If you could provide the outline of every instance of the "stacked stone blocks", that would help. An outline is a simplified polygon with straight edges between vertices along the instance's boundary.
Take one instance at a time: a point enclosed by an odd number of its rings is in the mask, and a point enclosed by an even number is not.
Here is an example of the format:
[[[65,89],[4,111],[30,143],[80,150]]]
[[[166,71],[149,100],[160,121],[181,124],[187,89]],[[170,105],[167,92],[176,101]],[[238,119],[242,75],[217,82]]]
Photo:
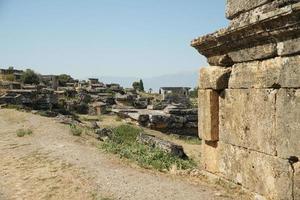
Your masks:
[[[281,200],[300,199],[300,166],[299,162],[300,154],[300,4],[298,0],[227,0],[226,16],[231,20],[230,26],[215,33],[198,38],[192,41],[192,45],[202,54],[206,56],[212,66],[200,69],[199,112],[199,132],[203,138],[202,153],[202,165],[203,169],[242,186],[257,196],[264,199]]]

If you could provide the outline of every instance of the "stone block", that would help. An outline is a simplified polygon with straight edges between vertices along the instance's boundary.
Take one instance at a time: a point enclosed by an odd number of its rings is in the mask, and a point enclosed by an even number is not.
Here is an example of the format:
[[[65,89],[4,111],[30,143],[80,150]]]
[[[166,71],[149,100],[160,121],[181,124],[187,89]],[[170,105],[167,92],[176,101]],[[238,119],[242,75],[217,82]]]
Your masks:
[[[295,164],[294,163],[294,168],[295,172],[294,177],[294,198],[295,200],[300,199],[300,162],[299,162]]]
[[[248,11],[265,4],[272,1],[273,0],[227,0],[226,9],[226,16],[228,19],[232,19],[241,13],[247,12]]]
[[[215,66],[210,66],[212,67],[201,68],[200,73],[200,89],[208,89],[221,90],[227,88],[231,71],[231,68],[227,68]]]
[[[270,43],[270,44],[259,45],[254,47],[246,48],[235,51],[229,52],[228,55],[230,58],[234,63],[238,63],[250,61],[265,59],[267,58],[274,57],[277,55],[277,45],[275,44]]]
[[[275,125],[275,114],[276,110],[275,106],[277,90],[265,89],[237,89],[231,90],[229,89],[224,91],[220,98],[220,124],[219,128],[220,132],[219,139],[223,142],[250,149],[272,155],[276,155]]]
[[[279,79],[279,84],[281,87],[288,88],[299,88],[300,86],[300,66],[299,68],[300,61],[300,57],[299,55],[297,56],[287,57],[283,57],[281,62],[282,64],[281,65]]]
[[[287,88],[295,88],[300,87],[300,69],[299,65],[300,61],[300,56],[295,56],[291,57],[277,57],[273,59],[269,59],[264,61],[258,61],[243,63],[239,63],[234,65],[232,69],[231,76],[229,82],[229,88],[233,89],[248,88],[278,88],[282,87]]]
[[[209,66],[216,66],[231,67],[234,63],[231,59],[227,54],[223,54],[221,55],[208,56],[207,58],[207,62],[211,65]]]
[[[236,17],[230,21],[230,26],[229,26],[231,30],[236,29],[243,27],[248,26],[251,24],[261,23],[266,20],[277,17],[285,15],[286,13],[290,13],[294,11],[297,6],[297,5],[295,0],[278,0],[274,1],[271,1],[268,3],[251,10],[247,12],[241,13]],[[295,5],[290,5],[293,4]]]
[[[297,53],[300,54],[300,38],[298,38],[294,39],[280,42],[277,44],[277,47],[278,55],[283,56],[295,54]]]
[[[291,200],[293,195],[293,170],[288,160],[277,158],[279,157],[270,156],[259,152],[247,150],[247,149],[219,142],[218,145],[218,151],[219,155],[217,157],[219,160],[218,166],[219,171],[219,175],[241,185],[246,188],[253,192],[264,196],[268,199],[277,200]]]
[[[210,142],[202,140],[201,151],[201,167],[202,169],[215,174],[219,173],[219,163],[218,165],[219,159],[219,155],[218,142]]]
[[[278,156],[285,158],[293,157],[294,156],[300,158],[300,89],[280,89],[277,95],[276,110],[277,115],[276,116],[276,141]]]
[[[199,90],[199,120],[199,131],[198,131],[201,135],[202,139],[208,141],[218,141],[219,137],[219,95],[216,91],[208,89],[206,90]]]

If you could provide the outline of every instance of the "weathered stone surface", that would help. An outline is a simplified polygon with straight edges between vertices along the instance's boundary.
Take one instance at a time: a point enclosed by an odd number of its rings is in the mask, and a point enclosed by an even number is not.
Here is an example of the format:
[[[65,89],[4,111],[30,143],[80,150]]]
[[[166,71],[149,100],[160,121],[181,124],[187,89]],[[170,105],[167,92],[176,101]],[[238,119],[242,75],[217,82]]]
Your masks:
[[[271,43],[271,44],[258,45],[258,46],[247,48],[235,51],[229,52],[228,55],[234,63],[237,63],[249,61],[264,59],[274,57],[277,55],[277,48],[276,44]]]
[[[276,155],[275,125],[275,105],[277,91],[269,89],[238,89],[232,90],[228,89],[222,94],[220,100],[220,141],[242,147],[272,155]]]
[[[198,52],[208,58],[209,64],[219,66],[232,66],[232,64],[241,62],[250,61],[256,59],[263,59],[278,56],[277,43],[291,38],[298,38],[300,33],[300,26],[299,22],[300,12],[300,5],[299,1],[279,1],[278,2],[274,3],[274,7],[270,6],[268,12],[266,12],[259,10],[260,15],[253,11],[252,16],[246,15],[236,20],[232,25],[226,28],[205,36],[194,39],[191,45],[198,50]],[[251,21],[247,21],[250,16]],[[256,56],[256,51],[258,52]]]
[[[300,1],[296,0],[272,0],[268,3],[263,5],[255,8],[247,12],[245,12],[241,13],[230,21],[230,25],[229,28],[231,29],[235,29],[247,26],[247,25],[252,24],[258,23],[261,21],[276,17],[277,16],[284,15],[290,12],[294,9],[292,8],[297,6],[298,5],[296,3]]]
[[[276,58],[263,61],[256,61],[252,62],[235,64],[232,69],[231,77],[229,81],[229,88],[233,89],[246,88],[277,88],[281,87],[288,88],[296,88],[300,87],[300,70],[299,66],[300,60],[300,56],[295,56],[291,57],[276,57]]]
[[[67,116],[59,114],[56,118],[56,120],[60,123],[68,125],[74,125],[76,126],[80,124],[79,122],[74,119],[70,116]]]
[[[228,87],[228,83],[231,71],[231,68],[227,68],[214,66],[209,66],[211,67],[201,68],[200,71],[200,89],[210,89],[219,90],[224,89]]]
[[[96,136],[97,134],[97,139],[103,141],[105,141],[111,139],[113,137],[113,133],[114,134],[112,129],[104,128],[100,129],[95,130]]]
[[[218,147],[218,142],[210,142],[203,140],[202,139],[201,152],[201,168],[207,171],[212,173],[217,174],[220,172],[219,169],[219,159],[220,153]]]
[[[277,151],[279,156],[284,158],[288,158],[294,156],[300,158],[300,89],[280,89],[277,96],[276,111],[277,115],[276,116],[276,143],[278,147]]]
[[[199,133],[200,133],[203,140],[208,141],[218,141],[219,139],[219,95],[216,91],[208,89],[206,90],[199,90]]]
[[[281,200],[291,200],[293,195],[293,171],[291,166],[288,160],[281,159],[277,157],[271,156],[261,153],[254,151],[250,151],[246,149],[219,142],[218,147],[219,154],[218,158],[219,160],[218,164],[219,164],[220,175],[239,184],[243,185],[243,187],[247,188],[254,192],[264,196],[268,199]]]
[[[233,18],[241,13],[251,10],[257,7],[267,3],[271,1],[272,0],[227,0],[226,9],[226,16],[228,19],[232,19]]]
[[[300,53],[300,38],[295,38],[297,39],[293,39],[285,41],[279,42],[277,45],[278,55],[282,56],[289,55],[293,54]]]
[[[133,103],[133,106],[138,109],[146,109],[148,105],[148,99],[144,98],[137,98],[139,99],[135,99]]]
[[[157,148],[163,151],[172,155],[177,156],[181,158],[185,158],[187,157],[186,154],[185,154],[182,146],[165,140],[163,140],[151,135],[140,133],[137,138],[137,140],[139,143],[147,145],[154,148]]]
[[[295,200],[300,199],[300,162],[299,162],[295,164],[294,163],[294,168],[295,172],[294,177],[294,198]]]
[[[219,102],[216,110],[212,110],[212,93],[218,87],[212,87],[208,76],[203,77],[199,86],[210,85],[202,88],[199,92],[199,132],[203,137],[202,154],[202,168],[219,176],[238,184],[256,194],[255,199],[285,200],[300,199],[300,171],[299,167],[300,147],[300,55],[300,0],[227,0],[226,16],[231,20],[229,27],[193,40],[191,45],[201,54],[207,58],[209,64],[214,66],[233,67],[227,89],[218,95]],[[212,124],[218,124],[219,140],[213,140],[211,130],[215,128]],[[218,121],[211,116],[216,113],[220,116]]]
[[[223,55],[216,55],[210,56],[207,58],[207,62],[212,66],[218,66],[229,67],[233,65],[234,63],[230,57],[226,54],[221,54]]]

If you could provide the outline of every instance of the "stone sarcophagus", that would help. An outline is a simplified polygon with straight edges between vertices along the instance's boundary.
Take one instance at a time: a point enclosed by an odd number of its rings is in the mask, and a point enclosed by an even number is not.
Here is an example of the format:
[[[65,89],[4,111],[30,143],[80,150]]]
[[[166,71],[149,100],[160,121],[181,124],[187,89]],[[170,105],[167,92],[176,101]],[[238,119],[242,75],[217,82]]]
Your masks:
[[[203,139],[202,154],[202,165],[203,169],[225,179],[240,185],[252,193],[256,198],[278,200],[300,199],[300,166],[299,162],[300,154],[300,0],[227,0],[226,17],[231,20],[229,27],[208,35],[193,40],[191,45],[207,58],[208,62],[211,66],[200,70],[199,111],[199,131]]]

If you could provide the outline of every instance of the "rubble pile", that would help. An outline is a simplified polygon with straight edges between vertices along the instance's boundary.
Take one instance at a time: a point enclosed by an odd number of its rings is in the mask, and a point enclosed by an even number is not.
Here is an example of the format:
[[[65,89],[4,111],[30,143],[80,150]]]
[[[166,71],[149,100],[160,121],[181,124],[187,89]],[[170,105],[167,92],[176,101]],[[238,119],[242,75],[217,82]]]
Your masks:
[[[168,133],[178,134],[181,135],[194,136],[198,134],[198,110],[194,108],[181,108],[175,105],[170,105],[163,110],[136,109],[135,108],[119,109],[113,109],[112,111],[118,114],[122,118],[129,118],[135,121],[140,125],[146,127]]]
[[[132,88],[126,89],[122,88],[119,84],[104,84],[95,78],[91,78],[87,81],[81,81],[75,80],[68,75],[62,75],[58,76],[52,75],[40,75],[40,84],[24,84],[21,82],[0,82],[0,88],[6,90],[0,97],[0,104],[8,104],[18,105],[33,109],[55,112],[65,114],[70,114],[72,113],[94,115],[95,116],[109,113],[112,111],[125,118],[130,118],[138,122],[140,125],[154,129],[177,134],[194,136],[198,136],[197,129],[197,109],[190,109],[188,92],[190,88],[170,87],[161,88],[160,92],[162,97],[161,99],[157,99],[150,95],[140,95],[137,90]],[[9,73],[4,70],[6,74]]]

